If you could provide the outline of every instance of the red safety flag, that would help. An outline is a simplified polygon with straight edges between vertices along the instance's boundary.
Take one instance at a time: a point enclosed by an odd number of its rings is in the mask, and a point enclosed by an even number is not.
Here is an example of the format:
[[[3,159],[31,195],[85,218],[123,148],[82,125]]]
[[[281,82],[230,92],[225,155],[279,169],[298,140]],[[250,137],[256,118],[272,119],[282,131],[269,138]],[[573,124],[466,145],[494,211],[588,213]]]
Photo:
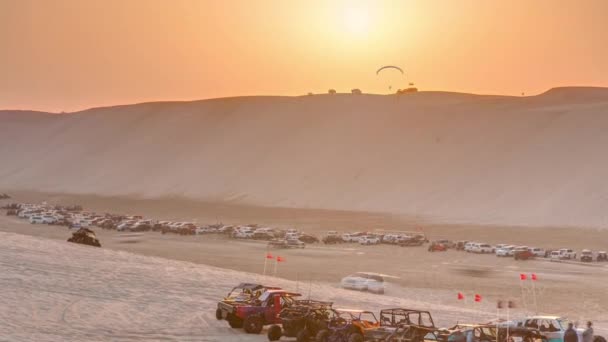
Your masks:
[[[522,273],[521,275],[520,273],[520,280],[525,280],[527,279],[527,275]]]
[[[537,279],[537,275],[534,273],[532,273],[531,276],[531,280],[536,281]]]
[[[269,253],[266,254],[266,259],[274,259],[274,257]]]
[[[285,260],[283,257],[279,256],[277,256],[277,262],[284,262]]]
[[[481,302],[482,298],[481,295],[477,294],[475,294],[475,296],[474,301],[477,302]]]
[[[464,300],[465,296],[460,292],[458,292],[457,297],[458,300]]]

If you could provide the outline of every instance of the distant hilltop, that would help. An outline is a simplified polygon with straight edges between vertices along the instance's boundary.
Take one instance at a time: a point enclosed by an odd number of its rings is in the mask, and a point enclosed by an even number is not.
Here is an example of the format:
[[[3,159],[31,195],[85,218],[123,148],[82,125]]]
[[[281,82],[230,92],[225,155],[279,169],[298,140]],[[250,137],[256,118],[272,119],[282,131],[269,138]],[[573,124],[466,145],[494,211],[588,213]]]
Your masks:
[[[416,92],[401,96],[388,95],[346,94],[287,97],[271,96],[226,98],[185,102],[158,102],[90,109],[63,115],[25,111],[0,111],[0,136],[5,144],[0,145],[0,190],[26,190],[157,198],[175,196],[219,202],[231,202],[270,206],[378,211],[419,217],[431,221],[440,222],[544,226],[548,225],[604,227],[608,224],[608,160],[605,156],[608,143],[608,88],[570,87],[553,89],[536,96],[501,96],[438,92]]]

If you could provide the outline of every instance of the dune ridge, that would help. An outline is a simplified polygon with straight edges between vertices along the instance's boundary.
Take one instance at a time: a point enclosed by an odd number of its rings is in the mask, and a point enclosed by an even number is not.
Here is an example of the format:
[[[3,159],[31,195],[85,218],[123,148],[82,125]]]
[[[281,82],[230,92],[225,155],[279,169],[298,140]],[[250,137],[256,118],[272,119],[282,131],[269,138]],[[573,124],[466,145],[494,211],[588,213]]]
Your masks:
[[[218,202],[232,202],[267,206],[374,211],[405,215],[438,222],[540,226],[572,226],[603,227],[608,224],[608,183],[604,180],[608,170],[608,159],[605,152],[608,142],[608,88],[573,87],[552,89],[538,96],[517,97],[437,92],[424,92],[399,96],[337,94],[294,97],[275,96],[227,98],[186,102],[162,102],[98,108],[62,115],[27,111],[0,111],[0,187],[3,191],[24,190],[153,198],[174,196]]]

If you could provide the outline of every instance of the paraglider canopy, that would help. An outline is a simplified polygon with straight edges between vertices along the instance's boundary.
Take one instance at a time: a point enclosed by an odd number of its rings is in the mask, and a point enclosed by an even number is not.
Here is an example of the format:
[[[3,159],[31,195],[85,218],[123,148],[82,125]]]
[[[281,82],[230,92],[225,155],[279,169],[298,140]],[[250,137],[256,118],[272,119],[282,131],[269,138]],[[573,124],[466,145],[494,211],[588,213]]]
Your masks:
[[[387,65],[388,66],[384,66],[378,69],[376,73],[378,75],[382,70],[387,69],[395,69],[401,72],[401,74],[404,74],[404,72],[401,68],[397,66]]]

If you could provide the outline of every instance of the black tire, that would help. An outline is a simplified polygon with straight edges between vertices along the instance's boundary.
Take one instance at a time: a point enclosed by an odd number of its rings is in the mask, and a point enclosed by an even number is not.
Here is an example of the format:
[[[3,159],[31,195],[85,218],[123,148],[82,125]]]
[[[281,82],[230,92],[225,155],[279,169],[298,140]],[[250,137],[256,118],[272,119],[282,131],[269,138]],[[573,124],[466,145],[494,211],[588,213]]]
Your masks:
[[[281,338],[282,334],[282,330],[280,326],[276,325],[272,325],[269,329],[267,334],[269,342],[270,341],[277,341]]]
[[[231,328],[238,329],[243,327],[243,320],[240,319],[240,318],[232,316],[227,317],[228,323]]]
[[[222,315],[222,310],[218,308],[217,310],[216,308],[216,319],[218,320],[222,320],[223,316]]]
[[[262,331],[263,327],[263,322],[260,316],[249,316],[243,320],[243,327],[245,331],[246,332],[250,334],[258,334]]]
[[[321,329],[317,334],[315,340],[317,342],[327,342],[328,340],[329,335],[329,331],[325,329]]]
[[[309,342],[309,334],[307,330],[305,329],[301,329],[297,334],[296,338],[296,342]]]
[[[593,342],[607,342],[605,338],[602,336],[595,336]]]
[[[354,332],[349,335],[348,342],[362,342],[364,341],[363,336],[361,333],[357,332]]]
[[[283,322],[283,336],[290,337],[296,337],[298,332],[297,327],[292,323],[294,322],[289,323],[287,322]]]

